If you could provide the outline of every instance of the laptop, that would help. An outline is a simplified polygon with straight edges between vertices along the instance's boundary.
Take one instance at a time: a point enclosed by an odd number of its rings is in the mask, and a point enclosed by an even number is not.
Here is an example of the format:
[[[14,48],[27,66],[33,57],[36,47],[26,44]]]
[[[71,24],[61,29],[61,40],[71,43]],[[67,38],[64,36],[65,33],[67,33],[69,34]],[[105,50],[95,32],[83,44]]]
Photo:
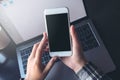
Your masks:
[[[0,5],[0,22],[13,41],[15,42],[16,46],[16,52],[19,66],[20,74],[21,78],[25,78],[26,70],[26,65],[28,56],[29,56],[31,51],[34,44],[40,41],[42,37],[42,33],[45,32],[45,28],[44,19],[43,13],[44,9],[49,8],[64,7],[68,7],[70,12],[70,20],[72,23],[70,24],[74,24],[80,41],[81,41],[84,51],[85,57],[90,61],[97,65],[97,67],[101,69],[104,73],[110,72],[114,70],[115,70],[115,66],[107,50],[104,45],[95,28],[91,20],[87,19],[81,19],[87,17],[86,11],[85,10],[84,5],[82,0],[40,0],[13,0],[12,4],[5,6],[1,4]],[[50,57],[48,52],[45,52],[45,53],[42,58],[42,63],[45,64],[49,61]]]

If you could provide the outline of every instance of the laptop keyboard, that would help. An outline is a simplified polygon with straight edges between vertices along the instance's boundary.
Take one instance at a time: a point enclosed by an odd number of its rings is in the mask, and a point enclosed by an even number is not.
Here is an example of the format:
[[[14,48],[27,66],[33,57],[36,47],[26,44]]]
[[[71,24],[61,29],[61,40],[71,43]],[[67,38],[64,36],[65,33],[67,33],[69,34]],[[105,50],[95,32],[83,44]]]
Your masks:
[[[79,41],[81,42],[82,46],[84,51],[87,51],[93,48],[95,48],[99,46],[99,45],[95,37],[95,36],[92,31],[89,24],[80,25],[79,24],[75,25],[76,29],[75,29],[77,33]]]
[[[32,47],[31,45],[31,47],[29,47],[25,49],[20,51],[22,57],[22,61],[24,70],[25,75],[26,73],[27,61],[28,58],[32,50],[33,45]],[[46,53],[43,53],[42,60],[42,62],[45,66],[47,64],[50,59],[49,53],[48,52],[44,52]]]

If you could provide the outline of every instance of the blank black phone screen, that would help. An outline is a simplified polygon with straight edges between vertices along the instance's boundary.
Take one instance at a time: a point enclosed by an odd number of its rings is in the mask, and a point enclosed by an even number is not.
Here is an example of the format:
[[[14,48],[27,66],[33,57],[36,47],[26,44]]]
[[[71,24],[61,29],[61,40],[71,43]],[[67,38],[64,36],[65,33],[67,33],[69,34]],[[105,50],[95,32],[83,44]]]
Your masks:
[[[58,14],[50,15],[46,15],[47,30],[48,34],[49,44],[50,50],[51,52],[62,51],[70,51],[71,47],[70,42],[69,27],[68,22],[68,14],[66,13],[62,14]]]

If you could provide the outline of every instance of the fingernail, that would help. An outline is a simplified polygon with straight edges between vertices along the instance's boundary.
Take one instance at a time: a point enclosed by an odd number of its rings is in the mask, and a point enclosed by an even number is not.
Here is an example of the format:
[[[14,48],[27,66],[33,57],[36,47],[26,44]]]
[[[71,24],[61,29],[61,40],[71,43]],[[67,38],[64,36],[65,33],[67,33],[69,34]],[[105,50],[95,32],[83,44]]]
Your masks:
[[[44,41],[45,37],[45,33],[43,33],[43,38],[42,38]]]

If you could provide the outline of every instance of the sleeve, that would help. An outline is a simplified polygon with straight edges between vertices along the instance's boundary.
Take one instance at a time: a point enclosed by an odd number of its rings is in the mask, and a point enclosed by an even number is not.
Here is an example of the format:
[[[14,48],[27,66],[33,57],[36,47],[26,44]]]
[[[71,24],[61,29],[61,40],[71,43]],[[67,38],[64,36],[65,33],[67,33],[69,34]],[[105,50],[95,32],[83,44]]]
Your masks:
[[[80,79],[81,80],[113,80],[111,79],[106,75],[102,73],[102,72],[98,70],[96,66],[89,62],[89,63],[86,64],[82,69],[77,72],[77,74]]]

